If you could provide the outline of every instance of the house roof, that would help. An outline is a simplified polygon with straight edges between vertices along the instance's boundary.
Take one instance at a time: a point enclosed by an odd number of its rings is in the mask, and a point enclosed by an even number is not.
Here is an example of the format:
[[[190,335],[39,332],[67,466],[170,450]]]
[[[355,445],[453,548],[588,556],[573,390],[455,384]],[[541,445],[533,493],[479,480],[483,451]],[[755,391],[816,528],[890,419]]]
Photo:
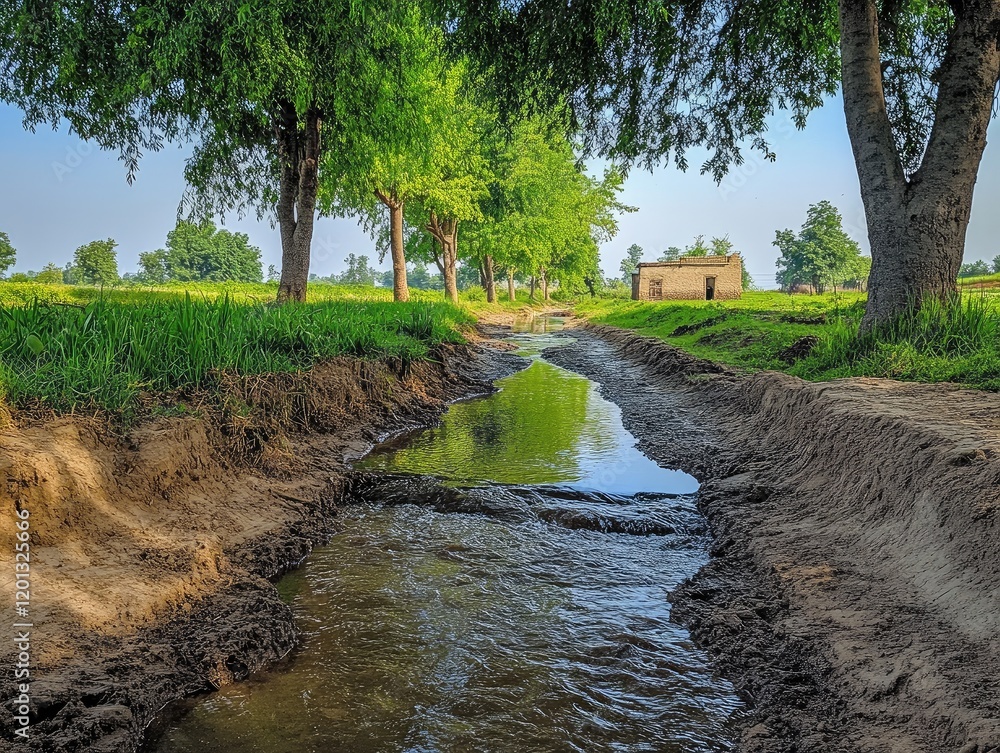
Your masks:
[[[739,258],[739,254],[732,254],[725,256],[683,257],[674,261],[641,262],[637,265],[639,268],[664,267],[699,266],[710,266],[715,267],[722,266],[726,266],[731,263],[734,258]]]

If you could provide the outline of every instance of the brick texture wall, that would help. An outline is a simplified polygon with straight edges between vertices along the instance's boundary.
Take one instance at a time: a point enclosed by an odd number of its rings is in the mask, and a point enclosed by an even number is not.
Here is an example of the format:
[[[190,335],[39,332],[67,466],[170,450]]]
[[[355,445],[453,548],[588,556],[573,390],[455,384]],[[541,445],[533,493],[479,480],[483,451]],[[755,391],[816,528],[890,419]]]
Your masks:
[[[706,300],[707,278],[715,278],[714,300],[730,300],[740,298],[742,293],[742,273],[741,258],[737,253],[724,257],[701,257],[694,259],[683,259],[673,262],[644,263],[639,265],[633,289],[633,298],[639,300]]]

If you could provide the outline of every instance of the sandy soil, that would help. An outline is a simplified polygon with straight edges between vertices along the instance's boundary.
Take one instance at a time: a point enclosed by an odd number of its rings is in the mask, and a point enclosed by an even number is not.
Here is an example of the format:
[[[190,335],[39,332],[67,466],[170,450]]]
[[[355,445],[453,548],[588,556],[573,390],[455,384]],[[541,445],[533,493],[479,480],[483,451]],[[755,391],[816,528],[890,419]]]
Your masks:
[[[491,380],[516,368],[519,359],[487,347],[441,349],[439,362],[416,364],[404,374],[391,365],[343,359],[322,365],[301,378],[283,377],[240,386],[239,399],[260,409],[277,428],[300,429],[271,436],[249,468],[230,453],[235,438],[244,445],[256,435],[200,417],[161,418],[120,437],[87,419],[69,418],[0,433],[0,567],[3,572],[0,599],[13,606],[16,510],[30,511],[31,573],[32,725],[28,742],[12,737],[16,725],[10,702],[0,709],[0,749],[43,751],[134,751],[154,714],[171,700],[240,679],[291,650],[297,639],[289,611],[268,579],[298,562],[336,528],[334,497],[346,459],[360,455],[379,438],[436,421],[448,401],[492,389]],[[0,698],[16,698],[10,671],[0,677]],[[9,639],[0,648],[1,666],[14,666]]]
[[[675,619],[687,625],[750,704],[737,749],[757,752],[986,753],[1000,747],[1000,396],[946,385],[918,385],[862,378],[814,384],[776,373],[743,375],[694,359],[662,343],[608,328],[590,327],[573,333],[580,341],[546,354],[554,361],[599,381],[606,397],[621,405],[626,423],[645,452],[662,463],[686,469],[703,481],[701,504],[715,536],[712,562],[673,596]]]

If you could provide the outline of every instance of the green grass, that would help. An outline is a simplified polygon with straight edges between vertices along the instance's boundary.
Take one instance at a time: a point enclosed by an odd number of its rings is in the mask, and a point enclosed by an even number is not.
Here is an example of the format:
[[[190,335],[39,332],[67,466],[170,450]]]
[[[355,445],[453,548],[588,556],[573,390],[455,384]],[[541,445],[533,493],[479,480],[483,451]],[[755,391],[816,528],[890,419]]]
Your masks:
[[[9,405],[67,411],[90,409],[127,413],[135,409],[142,395],[214,389],[223,373],[241,375],[302,371],[326,359],[341,356],[396,359],[403,364],[426,358],[437,344],[462,340],[460,329],[474,321],[468,312],[441,301],[440,295],[418,295],[408,304],[392,304],[390,290],[312,285],[308,303],[285,306],[273,306],[274,285],[189,285],[187,292],[183,287],[119,288],[103,292],[86,287],[34,285],[49,290],[25,303],[32,284],[0,284],[0,355],[0,386]]]
[[[930,306],[873,335],[858,336],[858,325],[863,312],[864,294],[852,293],[791,296],[775,292],[749,292],[736,302],[667,302],[657,303],[611,300],[581,301],[576,307],[577,313],[597,322],[629,329],[664,340],[697,356],[751,370],[774,369],[815,381],[850,376],[866,376],[930,382],[951,381],[986,389],[1000,389],[1000,298],[968,291],[959,307]],[[798,343],[803,352],[794,353],[787,350]],[[804,338],[816,338],[812,348]]]

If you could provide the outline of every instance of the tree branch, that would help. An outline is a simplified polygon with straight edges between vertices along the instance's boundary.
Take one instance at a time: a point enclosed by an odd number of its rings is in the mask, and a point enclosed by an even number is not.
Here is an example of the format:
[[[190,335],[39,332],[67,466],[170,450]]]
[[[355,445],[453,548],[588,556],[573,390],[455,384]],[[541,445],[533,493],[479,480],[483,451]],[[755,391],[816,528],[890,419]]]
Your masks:
[[[840,0],[841,57],[844,106],[849,134],[857,166],[862,179],[862,191],[881,193],[889,191],[897,196],[906,189],[907,182],[895,143],[886,105],[880,56],[877,8],[875,0]]]
[[[1000,47],[997,42],[1000,31],[1000,0],[967,0],[957,4],[956,19],[939,72],[938,94],[933,125],[922,165],[912,178],[912,182],[935,186],[946,180],[953,186],[956,179],[963,185],[974,186],[985,144],[997,84],[1000,79]]]

